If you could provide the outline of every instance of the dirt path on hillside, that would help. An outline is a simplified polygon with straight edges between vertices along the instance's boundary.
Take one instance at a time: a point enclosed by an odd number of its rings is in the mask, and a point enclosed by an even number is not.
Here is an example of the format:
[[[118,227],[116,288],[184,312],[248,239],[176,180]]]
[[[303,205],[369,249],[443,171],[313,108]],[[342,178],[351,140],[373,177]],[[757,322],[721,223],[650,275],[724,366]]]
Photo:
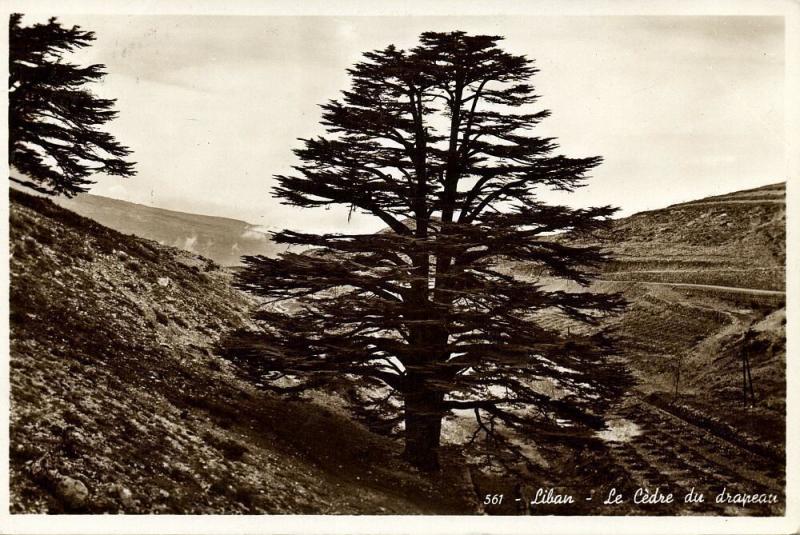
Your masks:
[[[657,487],[664,493],[674,493],[675,503],[647,507],[658,508],[658,514],[761,515],[782,514],[785,504],[785,473],[775,462],[740,447],[653,405],[635,395],[630,395],[615,412],[614,417],[628,428],[635,430],[622,440],[608,443],[614,461],[629,475],[632,483],[636,486],[653,490]],[[724,491],[731,495],[739,493],[777,496],[777,504],[749,504],[717,503],[716,497]],[[704,503],[684,503],[684,497],[693,487],[696,493],[704,493]]]
[[[734,199],[729,200],[711,201],[706,201],[692,202],[684,204],[671,206],[670,208],[680,208],[700,206],[718,205],[741,204],[785,204],[785,199],[742,199],[740,200]]]
[[[762,295],[785,296],[786,291],[769,290],[712,285],[685,283],[661,282],[637,281],[631,280],[604,279],[604,282],[626,283],[647,285],[666,286],[684,288],[704,289],[756,295]]]

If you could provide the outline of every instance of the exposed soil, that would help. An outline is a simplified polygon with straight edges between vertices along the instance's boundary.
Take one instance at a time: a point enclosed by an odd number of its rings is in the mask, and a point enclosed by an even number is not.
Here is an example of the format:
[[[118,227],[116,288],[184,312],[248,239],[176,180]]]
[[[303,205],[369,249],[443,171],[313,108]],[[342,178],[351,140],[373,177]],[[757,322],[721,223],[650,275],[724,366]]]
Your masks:
[[[637,389],[612,411],[610,430],[597,436],[526,436],[530,459],[509,471],[490,470],[476,451],[456,445],[443,448],[444,471],[434,475],[418,473],[400,459],[400,441],[370,433],[345,411],[336,394],[293,399],[275,397],[239,379],[231,365],[213,353],[223,334],[248,324],[253,301],[230,287],[231,272],[202,257],[113,231],[46,201],[17,192],[11,193],[11,504],[13,512],[465,514],[662,514],[774,515],[783,512],[785,479],[785,235],[783,186],[777,185],[631,216],[616,223],[614,232],[579,239],[614,250],[616,256],[594,288],[624,293],[631,306],[612,321],[623,357],[638,380]],[[714,496],[722,490],[778,495],[778,504],[715,504]],[[636,505],[630,499],[639,487],[676,493],[677,504]],[[742,401],[741,356],[746,350],[750,356],[756,404]],[[575,504],[528,504],[539,488],[576,496]],[[703,504],[683,504],[683,495],[693,487],[707,496]],[[601,504],[612,487],[627,498],[615,506]],[[554,314],[540,321],[553,328],[576,327]],[[504,494],[503,503],[482,505],[486,495]],[[534,277],[525,266],[509,266],[512,271]]]
[[[237,379],[227,362],[212,354],[219,336],[246,323],[252,302],[229,286],[229,275],[200,257],[118,233],[59,208],[49,201],[12,191],[11,214],[11,508],[14,513],[302,513],[377,514],[468,513],[475,510],[475,498],[458,451],[444,452],[447,470],[438,475],[420,474],[401,461],[398,443],[371,433],[345,416],[307,400],[294,401],[273,397]]]
[[[613,428],[623,429],[616,433],[602,433],[604,440],[588,439],[559,444],[540,441],[539,446],[548,462],[547,466],[534,467],[515,477],[494,473],[472,472],[481,497],[503,495],[503,503],[485,506],[488,514],[567,515],[637,515],[670,516],[676,515],[755,516],[782,515],[785,507],[785,475],[782,458],[757,453],[695,423],[656,406],[637,394],[631,394],[608,416]],[[537,491],[546,493],[550,488],[555,494],[573,497],[574,503],[531,503],[537,500]],[[672,503],[636,503],[637,490],[643,497],[645,489],[650,494],[673,495]],[[775,503],[736,503],[730,496],[745,494]],[[703,502],[685,502],[685,496],[691,491],[703,495]],[[603,503],[612,491],[624,498],[620,504]]]
[[[608,451],[599,449],[594,459],[608,476],[604,481],[592,480],[593,488],[662,487],[684,494],[692,487],[713,497],[725,487],[728,492],[771,493],[778,495],[778,504],[739,506],[713,503],[649,507],[598,507],[591,514],[709,514],[752,515],[781,514],[784,505],[786,362],[785,333],[785,185],[779,184],[646,212],[616,221],[610,231],[563,239],[601,246],[615,256],[592,289],[623,293],[630,304],[625,312],[607,322],[615,331],[620,351],[637,379],[636,391],[608,417],[630,423],[638,431],[626,440],[607,443]],[[756,404],[743,401],[742,357],[749,354]],[[580,327],[562,316],[542,316],[544,326],[561,329]],[[538,510],[567,515],[574,506],[552,505]],[[514,266],[511,271],[532,277],[540,276],[525,266]],[[585,495],[585,488],[563,484],[559,486]]]

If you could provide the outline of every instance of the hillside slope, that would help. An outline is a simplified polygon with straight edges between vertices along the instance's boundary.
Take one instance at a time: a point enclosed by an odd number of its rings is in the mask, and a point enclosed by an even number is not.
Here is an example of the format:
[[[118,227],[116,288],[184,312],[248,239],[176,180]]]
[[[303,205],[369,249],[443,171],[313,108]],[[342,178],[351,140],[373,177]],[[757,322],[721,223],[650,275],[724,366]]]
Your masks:
[[[230,272],[195,254],[119,233],[54,205],[51,201],[11,191],[11,503],[13,512],[265,513],[472,513],[476,506],[476,494],[511,493],[520,482],[506,474],[488,475],[466,470],[461,443],[445,447],[443,476],[423,476],[399,461],[399,443],[368,432],[343,411],[335,396],[314,395],[316,400],[276,398],[238,380],[229,364],[213,354],[216,342],[229,330],[246,325],[253,302],[229,286]],[[616,411],[610,435],[620,426],[634,430],[632,439],[595,440],[566,446],[537,443],[539,461],[529,465],[522,487],[559,487],[578,493],[607,484],[632,492],[637,485],[688,488],[697,485],[716,492],[723,486],[782,493],[785,425],[785,297],[783,293],[785,246],[783,188],[782,184],[679,205],[618,220],[609,232],[569,239],[610,249],[616,257],[596,284],[598,290],[623,291],[631,306],[613,321],[622,354],[638,378],[637,390]],[[543,508],[535,514],[677,514],[681,509],[609,509],[588,501],[579,509]],[[741,357],[750,354],[756,401],[752,408],[741,401]],[[752,514],[752,510],[710,504],[691,513]],[[543,324],[576,328],[562,317],[541,317]],[[781,514],[780,505],[757,509],[756,514]],[[503,510],[486,509],[489,513],[517,514],[511,501]],[[508,266],[521,275],[537,276],[525,266]]]
[[[261,513],[467,513],[473,511],[474,497],[459,468],[448,470],[445,476],[422,476],[400,462],[397,443],[372,434],[341,413],[306,401],[274,398],[238,380],[227,363],[211,353],[216,342],[228,330],[244,326],[253,303],[229,286],[229,274],[202,257],[116,232],[54,205],[51,201],[12,190],[10,199],[11,337],[11,512]],[[449,452],[445,462],[460,463],[458,452]]]
[[[616,260],[605,271],[606,278],[618,280],[638,280],[656,282],[676,282],[765,289],[783,291],[785,284],[785,184],[782,183],[671,206],[664,209],[641,213],[616,221],[611,231],[597,236],[599,242],[613,250]]]
[[[167,245],[183,249],[210,259],[224,266],[238,266],[242,255],[260,255],[273,256],[282,249],[260,227],[240,220],[167,210],[95,195],[81,194],[71,199],[61,197],[53,199],[57,205],[94,220],[105,226],[125,234],[131,234]]]
[[[606,267],[597,286],[610,291],[622,291],[631,304],[626,312],[612,322],[619,334],[621,349],[639,379],[640,391],[710,416],[742,434],[782,452],[785,438],[785,246],[785,184],[781,183],[671,206],[660,210],[640,213],[614,222],[612,229],[576,240],[582,243],[598,245],[612,252],[615,260]],[[752,408],[744,403],[742,389],[742,355],[749,355],[756,402]]]

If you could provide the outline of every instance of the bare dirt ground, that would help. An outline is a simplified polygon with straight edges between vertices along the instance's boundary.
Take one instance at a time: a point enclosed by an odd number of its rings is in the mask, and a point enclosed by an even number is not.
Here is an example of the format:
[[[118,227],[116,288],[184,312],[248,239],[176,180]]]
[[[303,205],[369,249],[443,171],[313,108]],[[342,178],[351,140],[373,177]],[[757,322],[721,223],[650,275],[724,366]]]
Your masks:
[[[10,496],[12,513],[298,514],[302,513],[371,514],[471,513],[476,506],[458,451],[445,453],[446,471],[431,476],[414,471],[401,460],[398,443],[376,435],[320,402],[275,397],[237,378],[230,364],[213,353],[221,334],[246,324],[252,303],[229,286],[230,276],[201,257],[109,230],[39,198],[11,193],[11,335]]]
[[[531,458],[516,473],[483,471],[477,458],[465,457],[462,446],[444,448],[445,471],[432,476],[414,472],[399,459],[400,443],[371,433],[324,398],[288,400],[269,395],[240,380],[231,366],[213,353],[221,333],[246,324],[252,303],[229,286],[230,274],[198,256],[120,234],[30,196],[12,195],[11,212],[11,503],[13,512],[251,513],[456,514],[653,514],[775,515],[784,508],[785,408],[785,228],[781,185],[721,197],[621,219],[611,234],[590,239],[614,249],[616,256],[596,288],[624,292],[631,305],[624,314],[611,320],[624,358],[639,381],[635,391],[611,411],[609,430],[594,437],[531,436]],[[673,492],[679,502],[692,487],[706,495],[704,504],[638,505],[630,501],[638,487]],[[777,504],[717,504],[713,498],[724,489],[729,493],[778,494]],[[524,506],[541,487],[582,497],[576,504]],[[740,355],[751,354],[756,404],[742,403]],[[603,506],[602,497],[613,487],[629,499],[623,505]],[[483,496],[498,493],[507,496],[505,503],[480,509]],[[562,318],[553,317],[549,327],[566,328]]]
[[[609,250],[614,258],[593,288],[601,291],[622,292],[630,304],[625,312],[607,323],[615,332],[622,357],[637,379],[636,389],[609,414],[611,430],[602,434],[603,446],[576,445],[573,451],[586,447],[606,478],[593,473],[550,479],[541,474],[526,483],[529,487],[552,485],[580,495],[588,487],[604,489],[614,486],[630,498],[638,487],[673,491],[679,500],[693,487],[707,498],[703,504],[591,506],[591,514],[680,514],[779,515],[785,506],[785,232],[784,184],[775,185],[692,202],[635,215],[615,222],[611,230],[577,240]],[[728,493],[776,494],[778,503],[741,505],[716,503],[715,498],[724,488]],[[754,404],[742,401],[742,354],[749,354],[756,400]],[[538,505],[533,514],[567,514],[576,506]],[[580,328],[556,315],[542,318],[543,325],[553,328]],[[534,277],[539,274],[519,265],[512,271]],[[577,456],[568,461],[581,465]]]
[[[610,442],[609,447],[615,463],[621,466],[636,486],[652,489],[659,488],[674,492],[678,500],[675,505],[658,513],[681,514],[693,513],[716,515],[781,515],[785,505],[784,498],[785,476],[780,463],[760,455],[656,406],[637,395],[632,395],[616,410],[614,416],[622,418],[636,425],[639,432],[628,440]],[[776,504],[750,504],[746,506],[716,501],[716,497],[723,491],[733,494],[773,494],[780,499]],[[681,503],[683,496],[692,488],[705,495],[704,503]]]

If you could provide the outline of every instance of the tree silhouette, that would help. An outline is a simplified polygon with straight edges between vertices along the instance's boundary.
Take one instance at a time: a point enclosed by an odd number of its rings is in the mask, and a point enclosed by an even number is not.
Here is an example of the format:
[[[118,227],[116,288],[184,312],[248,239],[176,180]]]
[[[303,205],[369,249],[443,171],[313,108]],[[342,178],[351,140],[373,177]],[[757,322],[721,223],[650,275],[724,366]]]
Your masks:
[[[64,61],[64,54],[90,45],[95,39],[93,32],[82,31],[79,27],[65,28],[53,17],[46,23],[25,27],[21,25],[22,14],[11,14],[10,19],[9,46],[9,134],[8,145],[9,163],[26,177],[10,177],[14,181],[46,194],[72,196],[85,191],[93,182],[87,178],[96,172],[128,177],[135,174],[133,163],[123,160],[132,152],[117,142],[114,137],[98,128],[118,115],[112,108],[116,100],[97,98],[85,85],[100,80],[105,74],[105,65],[96,64],[83,67]]]
[[[368,388],[361,398],[366,405],[398,410],[404,426],[405,456],[421,469],[437,469],[442,418],[453,409],[500,420],[506,426],[547,433],[602,425],[603,402],[621,389],[620,370],[607,358],[612,349],[602,331],[564,333],[544,327],[537,318],[554,311],[580,324],[596,325],[601,317],[624,306],[620,296],[588,292],[590,272],[607,258],[598,248],[570,246],[552,235],[559,232],[587,232],[604,225],[615,209],[608,207],[578,209],[544,204],[536,196],[537,187],[568,191],[580,186],[601,157],[571,158],[555,154],[556,141],[528,133],[550,112],[526,110],[537,98],[529,80],[537,71],[530,59],[501,51],[497,36],[426,32],[418,46],[405,52],[392,46],[364,54],[364,60],[348,70],[353,84],[341,99],[323,104],[322,122],[329,135],[303,140],[295,175],[277,176],[276,193],[285,203],[309,209],[338,203],[379,218],[389,229],[376,234],[314,234],[285,230],[274,235],[277,242],[310,248],[304,253],[285,252],[279,258],[247,257],[235,286],[270,301],[254,315],[261,329],[236,333],[227,343],[226,355],[268,388],[289,392],[330,383],[342,377],[355,377]],[[549,289],[544,283],[511,274],[509,262],[540,268],[549,277],[568,280],[577,290]],[[273,304],[291,299],[292,315]],[[541,385],[555,385],[557,395]]]

